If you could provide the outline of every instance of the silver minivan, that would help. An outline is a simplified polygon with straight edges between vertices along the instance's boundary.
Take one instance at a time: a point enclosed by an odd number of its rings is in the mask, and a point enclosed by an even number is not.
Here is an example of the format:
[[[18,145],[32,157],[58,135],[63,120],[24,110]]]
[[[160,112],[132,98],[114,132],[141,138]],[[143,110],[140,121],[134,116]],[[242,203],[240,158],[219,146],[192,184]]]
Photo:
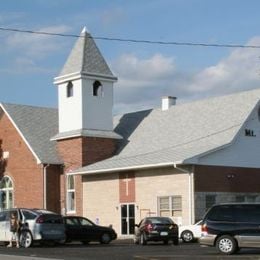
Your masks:
[[[10,225],[10,217],[13,212],[17,213],[18,218],[22,224],[21,229],[19,233],[19,238],[20,246],[25,247],[30,247],[34,241],[44,242],[42,241],[61,242],[65,241],[65,228],[62,216],[53,212],[45,210],[38,209],[16,208],[0,211],[0,242],[9,242],[11,238]]]

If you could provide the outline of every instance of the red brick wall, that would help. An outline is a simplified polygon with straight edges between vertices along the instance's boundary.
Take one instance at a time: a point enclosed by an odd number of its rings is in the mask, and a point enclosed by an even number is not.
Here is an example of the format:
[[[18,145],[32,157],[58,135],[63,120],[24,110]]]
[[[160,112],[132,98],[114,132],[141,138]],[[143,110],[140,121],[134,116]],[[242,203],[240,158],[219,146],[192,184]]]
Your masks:
[[[44,208],[44,189],[43,182],[44,184],[43,165],[37,163],[36,159],[10,120],[5,114],[1,113],[0,120],[0,138],[2,141],[1,150],[9,152],[9,157],[7,160],[3,175],[7,175],[12,178],[14,186],[14,207],[40,208]],[[47,209],[57,212],[60,212],[60,181],[61,167],[56,165],[51,165],[47,167],[47,192],[46,196],[47,202]]]
[[[90,164],[110,157],[114,154],[116,146],[115,140],[111,139],[90,137],[79,137],[75,138],[71,138],[58,141],[58,150],[64,162],[65,168],[64,170],[65,174],[70,172],[80,167],[85,166]],[[82,188],[82,176],[75,176],[76,195],[76,214],[81,215],[83,214],[82,205],[82,195],[83,197]],[[66,191],[64,180],[62,182],[61,194],[65,197],[62,197],[63,203],[62,207],[65,207],[65,203]]]
[[[63,168],[59,165],[49,165],[46,170],[47,172],[46,180],[47,184],[47,196],[46,201],[47,199],[46,205],[47,203],[47,209],[58,213],[61,213],[61,196],[60,198],[61,190],[61,186],[60,181],[62,174]]]
[[[195,192],[216,192],[214,191],[223,192],[260,192],[260,169],[244,168],[229,167],[207,166],[195,166],[194,182],[194,186]]]
[[[119,203],[126,203],[135,202],[135,176],[134,172],[125,172],[119,174]]]
[[[5,170],[4,175],[8,175],[12,178],[14,186],[14,206],[20,207],[43,208],[43,173],[41,165],[37,165],[37,161],[11,122],[5,114],[1,114],[0,119],[0,138],[2,141],[2,149],[9,152],[9,156]]]

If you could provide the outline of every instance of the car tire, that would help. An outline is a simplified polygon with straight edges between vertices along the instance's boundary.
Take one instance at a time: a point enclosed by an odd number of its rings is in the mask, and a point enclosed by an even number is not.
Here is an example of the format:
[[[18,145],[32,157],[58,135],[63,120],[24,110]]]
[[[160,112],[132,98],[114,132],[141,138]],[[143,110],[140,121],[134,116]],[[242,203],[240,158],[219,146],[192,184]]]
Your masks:
[[[19,238],[19,243],[21,247],[27,248],[31,246],[32,246],[33,242],[33,238],[31,232],[28,230],[25,230],[21,231]]]
[[[100,238],[100,243],[103,244],[109,244],[111,241],[111,237],[109,233],[103,233]]]
[[[188,230],[184,230],[186,231],[183,231],[181,235],[181,240],[182,238],[183,242],[188,243],[192,242],[194,240],[194,236],[192,232]]]
[[[140,238],[140,244],[142,245],[146,245],[147,243],[147,241],[145,233],[141,233]]]
[[[139,239],[135,236],[133,240],[134,242],[134,244],[138,245],[139,243]]]
[[[237,248],[238,248],[236,240],[231,236],[227,235],[223,235],[217,239],[216,246],[219,252],[222,254],[230,255],[236,252]]]
[[[168,242],[168,240],[164,240],[163,243],[164,245],[168,245],[169,240]]]

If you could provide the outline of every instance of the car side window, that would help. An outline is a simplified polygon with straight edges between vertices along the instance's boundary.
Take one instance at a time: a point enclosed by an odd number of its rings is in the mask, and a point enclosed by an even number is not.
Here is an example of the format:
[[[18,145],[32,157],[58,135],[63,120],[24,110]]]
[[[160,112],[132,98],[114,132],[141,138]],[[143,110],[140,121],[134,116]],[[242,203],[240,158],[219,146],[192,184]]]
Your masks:
[[[80,217],[79,221],[81,225],[88,226],[92,226],[93,224],[89,221],[87,219],[81,218]]]
[[[71,218],[66,218],[65,221],[66,224],[69,225],[73,226],[78,225],[80,224],[78,223],[77,219]]]
[[[235,207],[235,216],[237,221],[239,222],[243,222],[248,223],[248,222],[253,223],[260,223],[260,208],[256,205],[242,205],[244,206],[239,206]],[[250,215],[249,213],[250,211]]]
[[[229,222],[230,221],[234,221],[232,207],[223,205],[225,206],[221,206],[213,207],[210,211],[208,215],[208,219],[212,221],[225,221]]]
[[[22,210],[22,214],[23,214],[25,220],[34,220],[37,216],[37,215],[32,213],[32,212],[26,210]]]

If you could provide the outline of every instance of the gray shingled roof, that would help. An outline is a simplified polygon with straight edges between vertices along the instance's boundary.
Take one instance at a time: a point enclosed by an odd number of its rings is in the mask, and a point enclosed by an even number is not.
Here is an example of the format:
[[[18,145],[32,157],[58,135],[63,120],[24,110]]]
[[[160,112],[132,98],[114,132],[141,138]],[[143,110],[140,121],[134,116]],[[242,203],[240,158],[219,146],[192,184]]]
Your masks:
[[[62,164],[62,162],[58,156],[56,149],[56,141],[50,141],[50,138],[55,135],[58,131],[58,110],[51,108],[45,108],[29,106],[12,104],[2,103],[1,106],[8,114],[27,142],[33,151],[41,162],[41,163],[58,164]]]
[[[101,172],[126,169],[135,167],[140,168],[153,165],[196,162],[196,157],[224,146],[230,144],[249,115],[260,99],[260,89],[242,92],[236,94],[213,98],[203,100],[175,106],[166,111],[159,109],[150,110],[127,114],[115,118],[115,131],[125,138],[120,144],[118,154],[113,157],[79,169],[75,172],[86,173]]]
[[[69,74],[76,73],[100,75],[111,77],[116,79],[112,73],[105,60],[99,50],[95,42],[90,34],[86,32],[82,32],[75,44],[64,66],[59,75],[59,77],[65,76]]]

